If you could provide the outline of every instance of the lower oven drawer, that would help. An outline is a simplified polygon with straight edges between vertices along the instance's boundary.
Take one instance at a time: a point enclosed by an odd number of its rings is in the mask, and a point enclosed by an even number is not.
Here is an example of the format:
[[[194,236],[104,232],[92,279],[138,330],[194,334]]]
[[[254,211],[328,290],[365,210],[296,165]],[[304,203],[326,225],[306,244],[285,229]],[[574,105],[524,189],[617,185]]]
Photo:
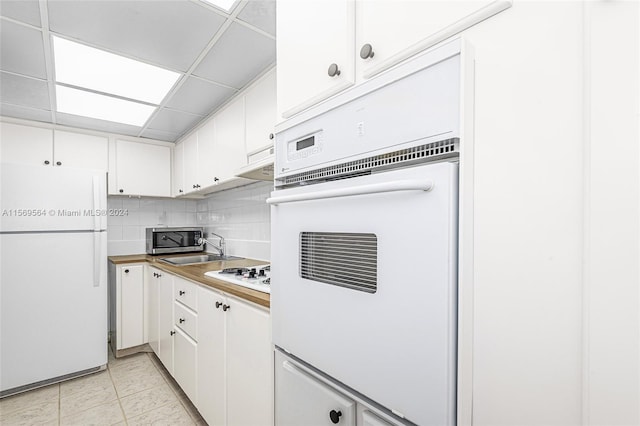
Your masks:
[[[275,344],[374,401],[418,424],[450,425],[455,423],[457,261],[457,165],[453,163],[436,163],[297,188],[275,191],[272,200],[272,286],[271,299],[273,339]]]

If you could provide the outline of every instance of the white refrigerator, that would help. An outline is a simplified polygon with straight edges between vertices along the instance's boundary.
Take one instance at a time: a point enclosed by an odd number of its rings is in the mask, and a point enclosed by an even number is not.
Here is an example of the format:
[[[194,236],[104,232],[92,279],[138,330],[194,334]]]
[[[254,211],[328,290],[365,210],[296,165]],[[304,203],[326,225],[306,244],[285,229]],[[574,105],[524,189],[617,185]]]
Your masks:
[[[49,166],[36,166],[0,164],[0,397],[103,369],[107,362],[107,245],[106,176],[105,172]]]

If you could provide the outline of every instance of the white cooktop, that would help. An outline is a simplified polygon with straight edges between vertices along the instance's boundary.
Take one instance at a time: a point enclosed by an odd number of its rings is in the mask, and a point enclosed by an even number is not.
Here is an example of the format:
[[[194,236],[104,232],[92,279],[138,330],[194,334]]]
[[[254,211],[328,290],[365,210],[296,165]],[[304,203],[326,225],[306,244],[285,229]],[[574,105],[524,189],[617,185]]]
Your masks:
[[[266,264],[264,265],[253,266],[246,268],[228,268],[221,271],[209,271],[204,274],[206,276],[266,293],[270,293],[271,288],[270,283],[270,265]]]

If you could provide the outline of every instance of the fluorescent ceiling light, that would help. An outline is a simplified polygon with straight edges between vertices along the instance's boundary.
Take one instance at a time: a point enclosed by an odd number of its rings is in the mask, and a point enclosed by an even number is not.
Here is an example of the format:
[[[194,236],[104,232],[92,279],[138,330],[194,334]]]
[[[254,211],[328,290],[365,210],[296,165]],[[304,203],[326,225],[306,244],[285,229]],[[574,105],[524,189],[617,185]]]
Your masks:
[[[228,12],[230,11],[232,7],[236,2],[236,0],[204,0],[204,1],[224,10]]]
[[[128,98],[159,105],[180,76],[180,74],[164,69],[127,58],[53,36],[55,69],[56,81],[62,83]]]
[[[82,90],[75,89],[59,85],[56,85],[56,92],[57,110],[58,112],[94,118],[109,121],[128,124],[136,126],[143,126],[154,111],[156,107],[98,94]]]

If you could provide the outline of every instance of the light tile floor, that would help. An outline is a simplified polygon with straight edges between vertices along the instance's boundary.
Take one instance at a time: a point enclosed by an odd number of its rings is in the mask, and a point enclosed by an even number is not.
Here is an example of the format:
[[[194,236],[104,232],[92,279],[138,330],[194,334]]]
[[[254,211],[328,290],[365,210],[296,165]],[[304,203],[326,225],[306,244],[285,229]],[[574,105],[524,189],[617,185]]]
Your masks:
[[[25,425],[174,425],[190,425],[205,426],[205,422],[187,397],[153,353],[141,353],[122,358],[116,359],[110,353],[108,367],[105,371],[27,392],[0,400],[0,426]]]

